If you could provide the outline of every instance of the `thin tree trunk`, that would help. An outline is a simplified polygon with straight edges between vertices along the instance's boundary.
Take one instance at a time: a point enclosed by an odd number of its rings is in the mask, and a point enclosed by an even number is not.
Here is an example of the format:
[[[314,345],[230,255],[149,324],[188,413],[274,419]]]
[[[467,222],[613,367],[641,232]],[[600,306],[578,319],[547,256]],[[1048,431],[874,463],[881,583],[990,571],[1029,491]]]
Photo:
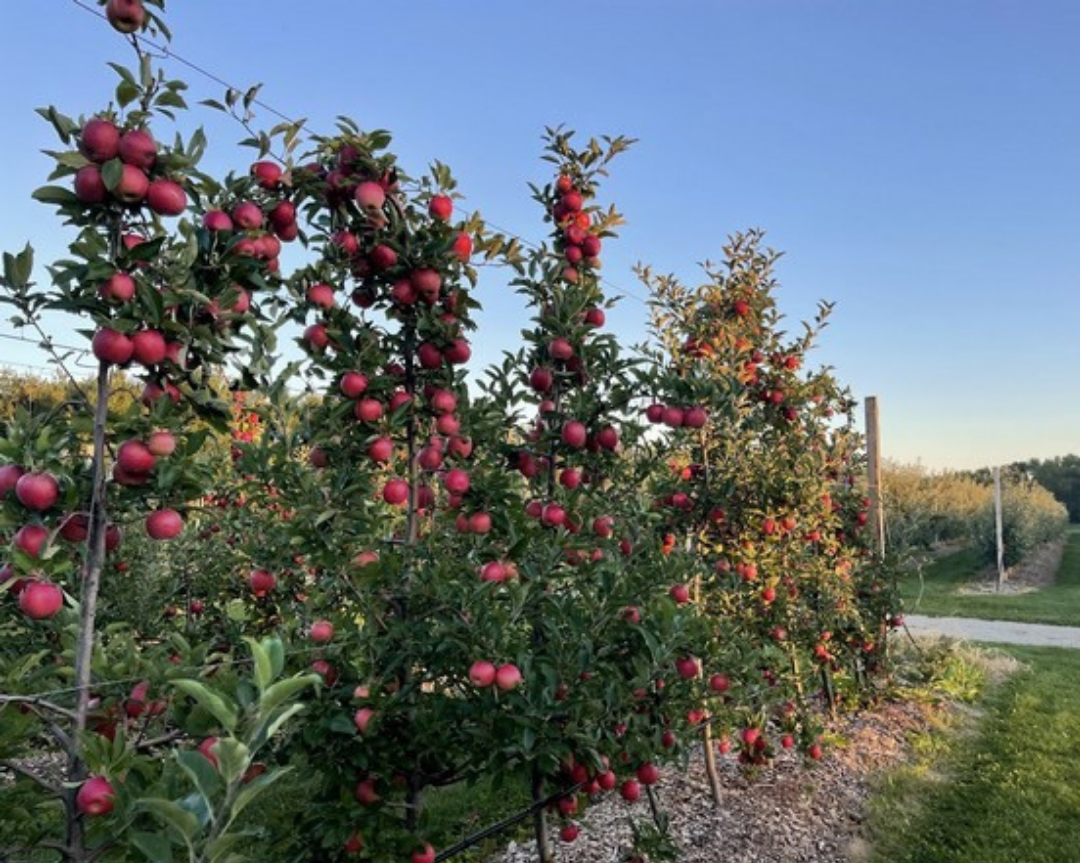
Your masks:
[[[71,736],[73,746],[69,755],[67,779],[72,785],[65,794],[67,820],[65,842],[70,860],[80,861],[86,859],[85,838],[81,821],[75,805],[78,783],[86,777],[85,765],[81,757],[81,737],[87,726],[91,693],[91,670],[95,637],[96,610],[105,558],[105,544],[107,523],[105,454],[110,372],[108,364],[102,362],[99,366],[97,382],[97,402],[94,415],[92,492],[89,521],[88,549],[81,572],[80,611],[79,630],[75,656],[75,684],[76,693],[75,728]]]

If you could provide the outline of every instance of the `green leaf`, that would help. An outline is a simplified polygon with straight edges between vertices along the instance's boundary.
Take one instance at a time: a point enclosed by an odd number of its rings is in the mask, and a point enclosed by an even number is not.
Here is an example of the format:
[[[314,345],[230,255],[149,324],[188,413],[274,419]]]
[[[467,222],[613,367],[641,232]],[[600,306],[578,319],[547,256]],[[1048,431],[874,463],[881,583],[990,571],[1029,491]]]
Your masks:
[[[222,779],[228,784],[232,784],[241,778],[250,765],[250,753],[248,747],[242,742],[233,738],[225,738],[218,741],[216,745],[216,752],[219,762],[219,769]]]
[[[69,189],[57,186],[44,186],[35,190],[32,194],[33,199],[43,203],[66,205],[78,203],[79,200],[75,193]]]
[[[249,805],[271,785],[292,771],[293,767],[285,767],[259,776],[245,785],[235,798],[230,816],[230,821],[239,816],[245,808]]]
[[[106,64],[117,73],[123,82],[128,83],[137,87],[137,82],[132,72],[125,67],[117,63],[111,62]]]
[[[264,639],[263,644],[271,660],[273,676],[273,679],[277,679],[283,673],[285,662],[285,655],[284,646],[281,640],[276,638]]]
[[[264,691],[260,700],[259,708],[262,713],[269,713],[289,700],[296,697],[299,693],[321,681],[321,676],[314,674],[306,674],[292,677],[274,684]]]
[[[105,162],[101,168],[101,176],[106,189],[111,192],[115,190],[121,181],[123,174],[123,164],[119,158],[114,158]]]
[[[305,709],[305,705],[297,703],[290,706],[281,711],[275,716],[257,733],[253,743],[254,748],[258,749],[274,736],[277,732],[287,721],[300,712]]]
[[[231,732],[235,731],[238,719],[237,713],[234,707],[226,702],[221,696],[213,692],[203,684],[197,681],[189,679],[173,680],[173,685],[182,692],[195,700],[218,720],[227,731]]]
[[[218,861],[241,860],[247,860],[251,858],[246,854],[238,857],[232,857],[231,853],[233,849],[242,844],[249,845],[258,834],[251,830],[241,830],[243,831],[230,832],[220,836],[209,846],[207,859],[209,863],[218,863]]]
[[[133,845],[145,854],[148,859],[154,863],[171,863],[173,858],[172,845],[167,836],[161,833],[142,833],[136,832],[131,834],[131,840]]]
[[[135,808],[153,815],[179,833],[187,845],[191,847],[194,839],[199,831],[199,824],[197,818],[191,813],[186,811],[173,801],[157,798],[144,798],[135,801]]]
[[[174,754],[179,765],[189,777],[195,786],[198,796],[202,798],[208,811],[213,811],[213,799],[219,789],[221,782],[220,776],[211,762],[201,752],[194,750],[177,750]]]
[[[254,665],[254,673],[256,684],[261,692],[265,691],[273,682],[272,663],[262,644],[249,637],[244,638],[250,649]]]
[[[120,82],[117,86],[116,91],[116,98],[118,105],[122,108],[139,98],[142,90],[133,82],[125,81]]]

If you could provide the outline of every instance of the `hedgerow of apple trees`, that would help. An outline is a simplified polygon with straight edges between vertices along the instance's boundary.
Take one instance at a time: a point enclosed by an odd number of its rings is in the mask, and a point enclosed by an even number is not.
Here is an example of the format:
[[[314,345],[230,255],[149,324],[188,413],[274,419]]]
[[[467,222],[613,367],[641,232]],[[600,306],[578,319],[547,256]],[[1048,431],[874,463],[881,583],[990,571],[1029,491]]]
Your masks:
[[[653,792],[658,763],[686,757],[691,742],[720,728],[720,752],[738,728],[742,760],[761,765],[790,742],[819,757],[814,706],[832,702],[835,676],[858,682],[879,660],[891,598],[865,557],[856,437],[828,416],[847,405],[829,374],[797,374],[813,335],[788,343],[777,329],[768,258],[751,235],[727,249],[729,272],[696,293],[659,279],[656,323],[667,358],[627,357],[605,325],[599,256],[622,219],[597,203],[598,183],[627,140],[591,141],[578,150],[567,132],[548,130],[552,181],[533,189],[551,238],[528,254],[486,231],[479,217],[455,218],[455,182],[444,165],[414,180],[397,167],[385,132],[365,133],[349,121],[304,146],[294,125],[250,136],[260,155],[250,171],[217,180],[196,169],[206,142],[200,131],[164,146],[164,128],[184,106],[184,85],[157,73],[133,36],[139,65],[120,74],[113,106],[76,120],[45,110],[61,141],[52,182],[37,192],[75,231],[69,257],[50,266],[48,287],[33,280],[31,252],[5,257],[4,290],[19,325],[41,333],[45,312],[78,315],[100,366],[96,389],[45,414],[19,413],[5,428],[0,484],[11,559],[3,571],[4,672],[0,764],[17,779],[5,791],[4,846],[48,848],[64,859],[228,860],[259,838],[286,859],[435,859],[424,797],[432,789],[489,775],[530,788],[542,858],[550,859],[551,814],[564,842],[577,837],[575,818],[595,794],[616,789],[628,803]],[[508,265],[533,314],[521,347],[472,390],[465,386],[477,252]],[[286,823],[251,803],[292,769],[309,804]],[[109,0],[106,15],[120,32],[166,31],[153,0]],[[278,326],[300,324],[302,360],[269,381]],[[282,279],[277,261],[283,241],[305,244],[309,263]],[[637,855],[668,853],[660,819],[636,833]],[[109,399],[120,368],[143,379],[141,399]],[[295,399],[285,388],[298,372],[323,384],[315,398]],[[641,392],[657,397],[646,416],[673,429],[659,437],[641,421]],[[62,780],[34,760],[45,749],[60,753]]]
[[[672,586],[672,594],[708,620],[697,648],[700,654],[685,661],[687,675],[700,668],[701,717],[719,730],[721,752],[736,747],[740,761],[758,765],[772,758],[777,749],[799,747],[816,760],[821,754],[815,696],[823,686],[826,704],[835,696],[833,675],[842,674],[861,686],[868,671],[878,670],[885,647],[883,628],[897,607],[886,575],[868,559],[867,506],[855,479],[864,471],[850,413],[853,403],[826,369],[803,375],[800,370],[831,309],[826,305],[798,339],[785,335],[775,303],[774,254],[761,246],[761,234],[753,232],[734,236],[724,250],[723,267],[705,265],[706,282],[694,290],[643,268],[641,275],[653,295],[653,326],[663,353],[646,417],[664,432],[657,445],[656,463],[666,465],[653,479],[657,506],[664,514],[664,549],[669,555],[690,557],[693,581]]]
[[[95,387],[45,414],[21,413],[6,425],[3,443],[3,529],[11,542],[3,573],[4,677],[0,758],[17,779],[4,810],[5,855],[24,856],[17,846],[51,850],[61,860],[171,859],[173,839],[195,859],[219,859],[239,837],[228,834],[232,818],[282,773],[248,774],[254,757],[293,710],[297,693],[319,681],[314,675],[283,680],[283,647],[275,640],[249,646],[254,673],[232,704],[192,677],[240,655],[213,656],[213,646],[136,631],[121,621],[101,630],[95,625],[100,596],[127,590],[117,560],[135,532],[162,543],[182,534],[213,474],[213,463],[199,457],[214,428],[226,429],[232,401],[221,385],[220,369],[245,343],[266,344],[273,337],[259,303],[276,291],[274,274],[281,241],[296,237],[295,223],[274,222],[274,232],[262,229],[262,214],[286,205],[272,171],[219,183],[196,169],[206,142],[201,132],[164,144],[167,125],[185,107],[182,82],[166,80],[132,39],[139,58],[135,69],[115,66],[120,79],[111,106],[75,120],[50,107],[41,112],[60,138],[51,184],[35,192],[74,231],[68,257],[49,266],[46,281],[34,280],[32,250],[4,257],[3,300],[14,308],[14,324],[42,335],[42,316],[60,312],[77,317],[99,367]],[[148,26],[167,36],[159,19],[140,3],[110,3],[106,11],[116,28],[126,32]],[[163,759],[163,746],[197,732],[211,717],[224,733],[199,752],[183,748]],[[115,370],[122,367],[143,380],[140,399],[111,401]],[[259,373],[261,354],[248,348],[243,362]]]

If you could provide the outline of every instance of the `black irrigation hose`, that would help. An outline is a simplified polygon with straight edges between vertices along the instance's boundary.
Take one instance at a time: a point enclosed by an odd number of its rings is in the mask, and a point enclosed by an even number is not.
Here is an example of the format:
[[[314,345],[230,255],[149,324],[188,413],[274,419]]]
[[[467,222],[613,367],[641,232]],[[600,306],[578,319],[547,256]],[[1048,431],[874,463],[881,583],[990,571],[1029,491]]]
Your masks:
[[[540,810],[550,805],[565,796],[577,793],[586,783],[580,782],[570,788],[556,792],[511,816],[487,826],[479,831],[440,851],[435,858],[435,863],[440,863],[472,847],[487,838],[503,831],[527,819]]]

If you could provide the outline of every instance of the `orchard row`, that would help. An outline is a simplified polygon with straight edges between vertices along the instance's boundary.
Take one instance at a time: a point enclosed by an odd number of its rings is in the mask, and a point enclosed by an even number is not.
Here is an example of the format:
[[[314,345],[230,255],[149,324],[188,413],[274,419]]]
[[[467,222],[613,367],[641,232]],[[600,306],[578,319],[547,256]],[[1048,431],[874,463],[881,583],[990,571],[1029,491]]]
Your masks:
[[[599,202],[599,181],[628,142],[621,138],[575,144],[572,133],[550,130],[545,157],[556,170],[534,193],[550,239],[528,255],[461,207],[445,165],[413,178],[397,165],[386,136],[342,121],[335,134],[306,140],[290,125],[250,139],[259,151],[250,169],[218,180],[196,169],[205,142],[199,130],[167,147],[159,126],[183,106],[183,85],[141,67],[122,73],[114,109],[75,119],[44,110],[63,143],[52,184],[36,193],[76,230],[68,259],[54,263],[48,285],[33,282],[30,253],[5,257],[4,292],[21,325],[40,326],[42,312],[65,312],[81,320],[100,368],[95,392],[54,412],[20,414],[5,430],[0,488],[10,553],[3,571],[3,745],[25,753],[49,736],[68,757],[64,788],[38,783],[19,842],[55,840],[64,859],[220,859],[253,828],[282,859],[434,859],[439,836],[423,805],[430,790],[499,773],[552,805],[535,820],[543,859],[552,833],[573,842],[579,815],[594,797],[615,791],[631,803],[658,780],[658,765],[688,758],[701,742],[715,783],[716,756],[763,767],[784,748],[822,757],[822,713],[872,690],[871,678],[882,671],[893,596],[866,543],[860,442],[850,425],[851,399],[827,371],[803,371],[826,312],[795,340],[780,330],[770,253],[755,233],[734,236],[700,288],[641,271],[653,297],[654,347],[632,354],[607,330],[600,255],[622,218]],[[519,349],[500,366],[469,378],[478,254],[507,265],[532,314]],[[107,16],[122,33],[160,26],[161,3],[109,0]],[[663,822],[639,831],[631,857],[663,854]],[[275,341],[281,328],[296,328],[302,358],[281,369]],[[302,244],[305,264],[286,275],[278,257],[284,242]],[[310,398],[288,393],[297,372],[322,387]],[[114,390],[134,376],[142,395],[118,402]],[[303,780],[263,791],[294,769]],[[289,810],[291,784],[307,805]]]

